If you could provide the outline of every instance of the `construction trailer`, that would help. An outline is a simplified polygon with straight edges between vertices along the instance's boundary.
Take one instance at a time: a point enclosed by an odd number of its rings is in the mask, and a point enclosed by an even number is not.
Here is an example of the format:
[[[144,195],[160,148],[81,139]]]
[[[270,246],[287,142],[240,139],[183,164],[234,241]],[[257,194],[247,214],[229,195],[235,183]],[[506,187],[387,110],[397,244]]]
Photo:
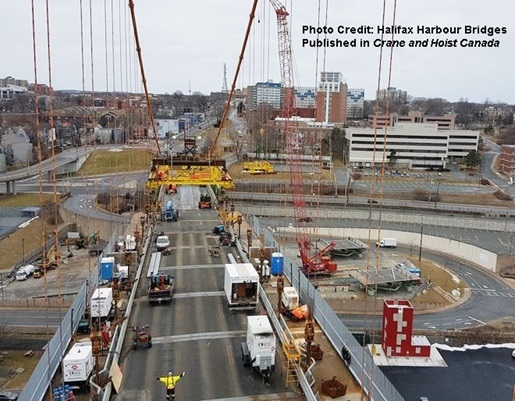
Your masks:
[[[245,367],[251,367],[262,375],[265,384],[270,385],[270,377],[275,368],[276,338],[271,325],[269,318],[263,314],[258,316],[247,316],[247,331],[246,342],[241,343],[242,360]]]
[[[242,307],[255,308],[258,306],[259,296],[259,276],[253,265],[250,263],[237,263],[233,264],[225,264],[224,286],[227,302],[229,307]]]

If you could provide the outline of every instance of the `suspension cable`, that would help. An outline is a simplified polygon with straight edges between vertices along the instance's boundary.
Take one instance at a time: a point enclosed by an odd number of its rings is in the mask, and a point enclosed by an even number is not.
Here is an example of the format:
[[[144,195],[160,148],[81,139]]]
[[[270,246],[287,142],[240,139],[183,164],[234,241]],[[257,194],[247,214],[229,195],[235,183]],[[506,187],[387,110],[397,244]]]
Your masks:
[[[161,151],[157,133],[156,125],[153,114],[152,104],[150,100],[146,79],[143,62],[142,56],[137,27],[136,18],[134,10],[134,0],[129,0],[129,6],[131,13],[134,35],[138,57],[142,82],[144,87],[147,107],[148,115],[154,135],[155,140],[157,149],[158,156],[161,156]]]

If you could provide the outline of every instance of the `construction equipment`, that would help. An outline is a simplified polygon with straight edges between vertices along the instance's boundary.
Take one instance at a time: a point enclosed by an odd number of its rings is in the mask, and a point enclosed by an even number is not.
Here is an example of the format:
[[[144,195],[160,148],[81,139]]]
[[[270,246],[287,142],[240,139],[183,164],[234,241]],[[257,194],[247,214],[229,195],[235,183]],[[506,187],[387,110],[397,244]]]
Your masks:
[[[227,231],[220,234],[219,240],[220,242],[220,246],[229,246],[231,247],[236,246],[236,241],[234,235]]]
[[[74,344],[72,348],[68,352],[63,359],[62,364],[62,374],[65,385],[66,384],[86,389],[88,386],[88,382],[93,372],[95,363],[93,353],[92,342],[79,342]]]
[[[221,253],[221,249],[220,246],[210,246],[208,250],[210,255],[210,256],[215,257],[220,257]]]
[[[243,168],[243,172],[247,172],[253,175],[262,174],[273,174],[274,172],[274,168],[272,164],[270,162],[266,161],[251,161],[249,162],[244,162]]]
[[[38,263],[38,267],[44,270],[48,270],[57,268],[58,262],[59,258],[60,260],[60,254],[55,244],[47,251],[43,251],[43,258]]]
[[[176,194],[177,192],[177,185],[173,184],[169,184],[169,185],[165,187],[165,190],[166,194]]]
[[[211,196],[208,194],[201,194],[200,196],[200,200],[198,204],[198,208],[201,209],[211,209],[212,207]]]
[[[136,350],[139,348],[152,348],[152,338],[149,334],[148,330],[149,324],[141,326],[136,326],[138,325],[132,327],[133,335],[133,349]]]
[[[163,221],[177,221],[179,217],[179,211],[174,208],[172,200],[168,200],[166,204],[166,206],[162,212],[161,219]]]
[[[173,294],[174,284],[174,277],[162,272],[158,272],[149,278],[149,282],[147,298],[149,303],[152,304],[171,303]]]
[[[307,273],[317,273],[326,274],[336,270],[335,264],[331,264],[330,259],[326,254],[337,245],[333,242],[323,249],[311,256],[311,242],[308,227],[305,223],[306,219],[306,204],[304,195],[305,189],[302,173],[302,136],[294,132],[291,120],[294,110],[293,57],[292,58],[291,39],[287,19],[289,14],[284,6],[277,0],[270,0],[276,13],[278,30],[279,57],[283,92],[283,108],[282,112],[283,122],[282,128],[286,142],[286,152],[289,157],[288,162],[290,173],[296,233],[296,237],[303,269]]]
[[[67,238],[66,241],[67,251],[70,252],[70,246],[73,245],[78,249],[84,248],[86,244],[86,240],[81,236],[79,232],[68,232]]]
[[[223,167],[211,163],[198,161],[185,161],[182,169],[172,171],[169,160],[155,158],[146,184],[147,189],[156,189],[164,185],[167,187],[171,185],[215,185],[227,189],[234,189],[234,183],[231,177]],[[174,169],[177,163],[174,160]]]
[[[275,361],[276,339],[269,318],[263,315],[258,316],[247,316],[247,333],[246,342],[241,343],[242,362],[245,367],[252,367],[262,375],[265,385],[270,386],[271,375],[275,368]]]
[[[113,305],[113,292],[112,288],[97,288],[94,292],[91,298],[90,303],[90,317],[93,318],[103,320],[107,320],[114,315]]]
[[[225,232],[225,226],[222,224],[218,224],[220,225],[215,226],[212,231],[214,235],[219,235]]]

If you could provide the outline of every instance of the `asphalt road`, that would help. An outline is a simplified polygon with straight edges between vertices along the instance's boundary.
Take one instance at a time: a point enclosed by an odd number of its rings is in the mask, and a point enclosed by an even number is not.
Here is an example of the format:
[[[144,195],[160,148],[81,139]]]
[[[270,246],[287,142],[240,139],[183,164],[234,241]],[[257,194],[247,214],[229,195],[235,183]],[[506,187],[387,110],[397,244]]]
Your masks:
[[[160,270],[165,271],[175,276],[176,283],[174,299],[171,305],[150,306],[146,300],[146,279],[140,282],[136,301],[130,320],[131,324],[150,324],[150,333],[153,338],[153,347],[148,350],[130,351],[130,340],[124,348],[123,370],[125,374],[121,392],[118,396],[118,400],[155,400],[164,397],[164,387],[154,379],[169,371],[178,372],[186,371],[186,376],[177,384],[177,398],[183,400],[210,400],[249,396],[257,394],[274,394],[275,399],[279,399],[285,388],[285,377],[279,359],[273,374],[271,386],[266,387],[259,375],[248,368],[244,368],[241,362],[240,343],[245,340],[247,312],[238,312],[229,310],[223,291],[224,263],[228,263],[227,253],[232,248],[223,248],[222,257],[214,259],[209,256],[208,247],[217,243],[218,238],[210,234],[216,220],[215,211],[196,210],[181,212],[179,221],[159,224],[155,231],[163,231],[169,235],[174,250],[173,254],[162,258]]]
[[[414,320],[414,328],[421,330],[434,330],[437,334],[442,333],[446,330],[465,329],[473,327],[482,326],[491,321],[504,318],[513,318],[515,309],[515,291],[503,282],[487,272],[450,259],[443,256],[423,251],[423,258],[429,258],[465,281],[471,290],[471,296],[468,301],[458,306],[442,311],[438,311],[433,313],[417,314]],[[381,324],[381,319],[370,317],[345,314],[339,314],[340,319],[348,328],[358,330],[375,328],[380,330]],[[409,249],[402,250],[409,253]],[[395,252],[395,250],[388,250],[388,252]]]

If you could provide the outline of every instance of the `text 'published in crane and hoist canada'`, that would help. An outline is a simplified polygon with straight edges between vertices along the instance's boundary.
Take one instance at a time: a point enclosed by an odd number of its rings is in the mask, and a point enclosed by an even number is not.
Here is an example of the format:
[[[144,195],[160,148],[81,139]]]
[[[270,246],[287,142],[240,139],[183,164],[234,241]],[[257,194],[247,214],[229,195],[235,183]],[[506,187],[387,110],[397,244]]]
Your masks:
[[[371,47],[404,48],[500,48],[503,39],[509,30],[503,26],[472,25],[452,26],[429,26],[425,25],[407,26],[398,25],[384,26],[361,25],[357,26],[324,26],[320,27],[308,25],[302,25],[301,30],[302,36],[301,41],[302,47],[351,48],[367,48]]]

